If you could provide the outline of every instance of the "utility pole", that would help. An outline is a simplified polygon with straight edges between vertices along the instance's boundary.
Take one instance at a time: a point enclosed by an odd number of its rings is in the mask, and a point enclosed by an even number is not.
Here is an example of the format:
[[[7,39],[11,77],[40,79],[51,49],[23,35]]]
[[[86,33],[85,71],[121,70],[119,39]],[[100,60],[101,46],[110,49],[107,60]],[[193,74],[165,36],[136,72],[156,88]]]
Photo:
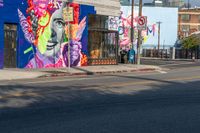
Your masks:
[[[131,39],[132,51],[134,48],[134,0],[132,0],[132,6],[131,19]],[[132,62],[132,63],[133,64],[135,61]]]
[[[70,72],[71,64],[71,57],[70,59],[71,51],[71,44],[70,46],[71,40],[70,42],[71,38],[70,33],[71,35],[70,31],[71,33],[70,26],[70,16],[68,16],[67,20],[67,24],[68,28],[67,27],[68,33],[68,68]],[[70,8],[70,4],[71,3],[67,4],[67,13],[69,14]]]
[[[158,26],[158,52],[159,54],[160,46],[160,26],[162,22],[158,21],[160,22],[157,22]]]
[[[140,65],[140,48],[142,43],[142,39],[141,36],[142,38],[141,34],[142,30],[138,30],[138,35],[137,48],[137,65]],[[137,16],[142,16],[142,0],[140,0],[139,5],[139,15]]]
[[[132,50],[134,47],[134,0],[132,0],[132,7],[131,20],[131,38]]]

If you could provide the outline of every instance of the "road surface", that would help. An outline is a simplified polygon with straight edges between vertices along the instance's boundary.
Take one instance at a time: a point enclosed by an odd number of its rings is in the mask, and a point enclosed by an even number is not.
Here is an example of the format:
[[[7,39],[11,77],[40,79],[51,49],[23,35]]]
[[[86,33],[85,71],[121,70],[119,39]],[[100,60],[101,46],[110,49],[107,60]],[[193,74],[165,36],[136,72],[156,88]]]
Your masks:
[[[200,129],[200,66],[197,65],[193,67],[181,67],[181,69],[176,69],[168,70],[165,72],[160,71],[156,72],[124,73],[112,75],[99,75],[76,77],[64,77],[48,79],[49,78],[30,80],[25,80],[1,82],[0,89],[0,133],[199,133]]]

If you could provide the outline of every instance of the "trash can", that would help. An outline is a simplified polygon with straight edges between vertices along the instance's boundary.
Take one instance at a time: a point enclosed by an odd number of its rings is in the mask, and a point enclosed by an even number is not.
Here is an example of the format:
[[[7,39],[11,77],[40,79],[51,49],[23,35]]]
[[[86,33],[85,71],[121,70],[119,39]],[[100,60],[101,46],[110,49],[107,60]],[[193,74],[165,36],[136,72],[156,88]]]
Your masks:
[[[127,64],[128,62],[128,52],[124,50],[123,49],[120,53],[121,57],[121,63],[123,63]]]
[[[129,63],[133,63],[131,64],[135,63],[135,50],[134,49],[130,49],[128,53],[128,59]]]

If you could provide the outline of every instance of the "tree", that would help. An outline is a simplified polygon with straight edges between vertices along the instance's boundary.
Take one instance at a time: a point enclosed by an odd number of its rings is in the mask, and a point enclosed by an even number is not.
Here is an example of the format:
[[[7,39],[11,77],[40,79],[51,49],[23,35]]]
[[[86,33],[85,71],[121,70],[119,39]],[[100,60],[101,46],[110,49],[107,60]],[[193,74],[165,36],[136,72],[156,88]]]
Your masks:
[[[200,37],[196,35],[192,35],[188,37],[187,37],[182,40],[182,47],[186,49],[194,50],[196,47],[200,45]]]
[[[189,51],[187,50],[190,50],[192,55],[191,58],[198,57],[196,55],[199,55],[194,51],[198,51],[197,50],[200,45],[200,34],[194,34],[190,36],[183,39],[182,42],[182,46],[186,51],[185,57],[188,58],[188,53]],[[195,53],[195,56],[194,54]]]

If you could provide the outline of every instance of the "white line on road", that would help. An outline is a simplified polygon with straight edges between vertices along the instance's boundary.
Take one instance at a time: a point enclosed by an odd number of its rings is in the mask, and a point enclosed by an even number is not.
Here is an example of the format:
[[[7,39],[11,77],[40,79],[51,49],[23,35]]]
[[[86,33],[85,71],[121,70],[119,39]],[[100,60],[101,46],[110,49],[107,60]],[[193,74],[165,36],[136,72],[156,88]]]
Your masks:
[[[160,70],[156,70],[156,72],[158,72],[162,74],[167,74],[167,72],[165,71]]]

